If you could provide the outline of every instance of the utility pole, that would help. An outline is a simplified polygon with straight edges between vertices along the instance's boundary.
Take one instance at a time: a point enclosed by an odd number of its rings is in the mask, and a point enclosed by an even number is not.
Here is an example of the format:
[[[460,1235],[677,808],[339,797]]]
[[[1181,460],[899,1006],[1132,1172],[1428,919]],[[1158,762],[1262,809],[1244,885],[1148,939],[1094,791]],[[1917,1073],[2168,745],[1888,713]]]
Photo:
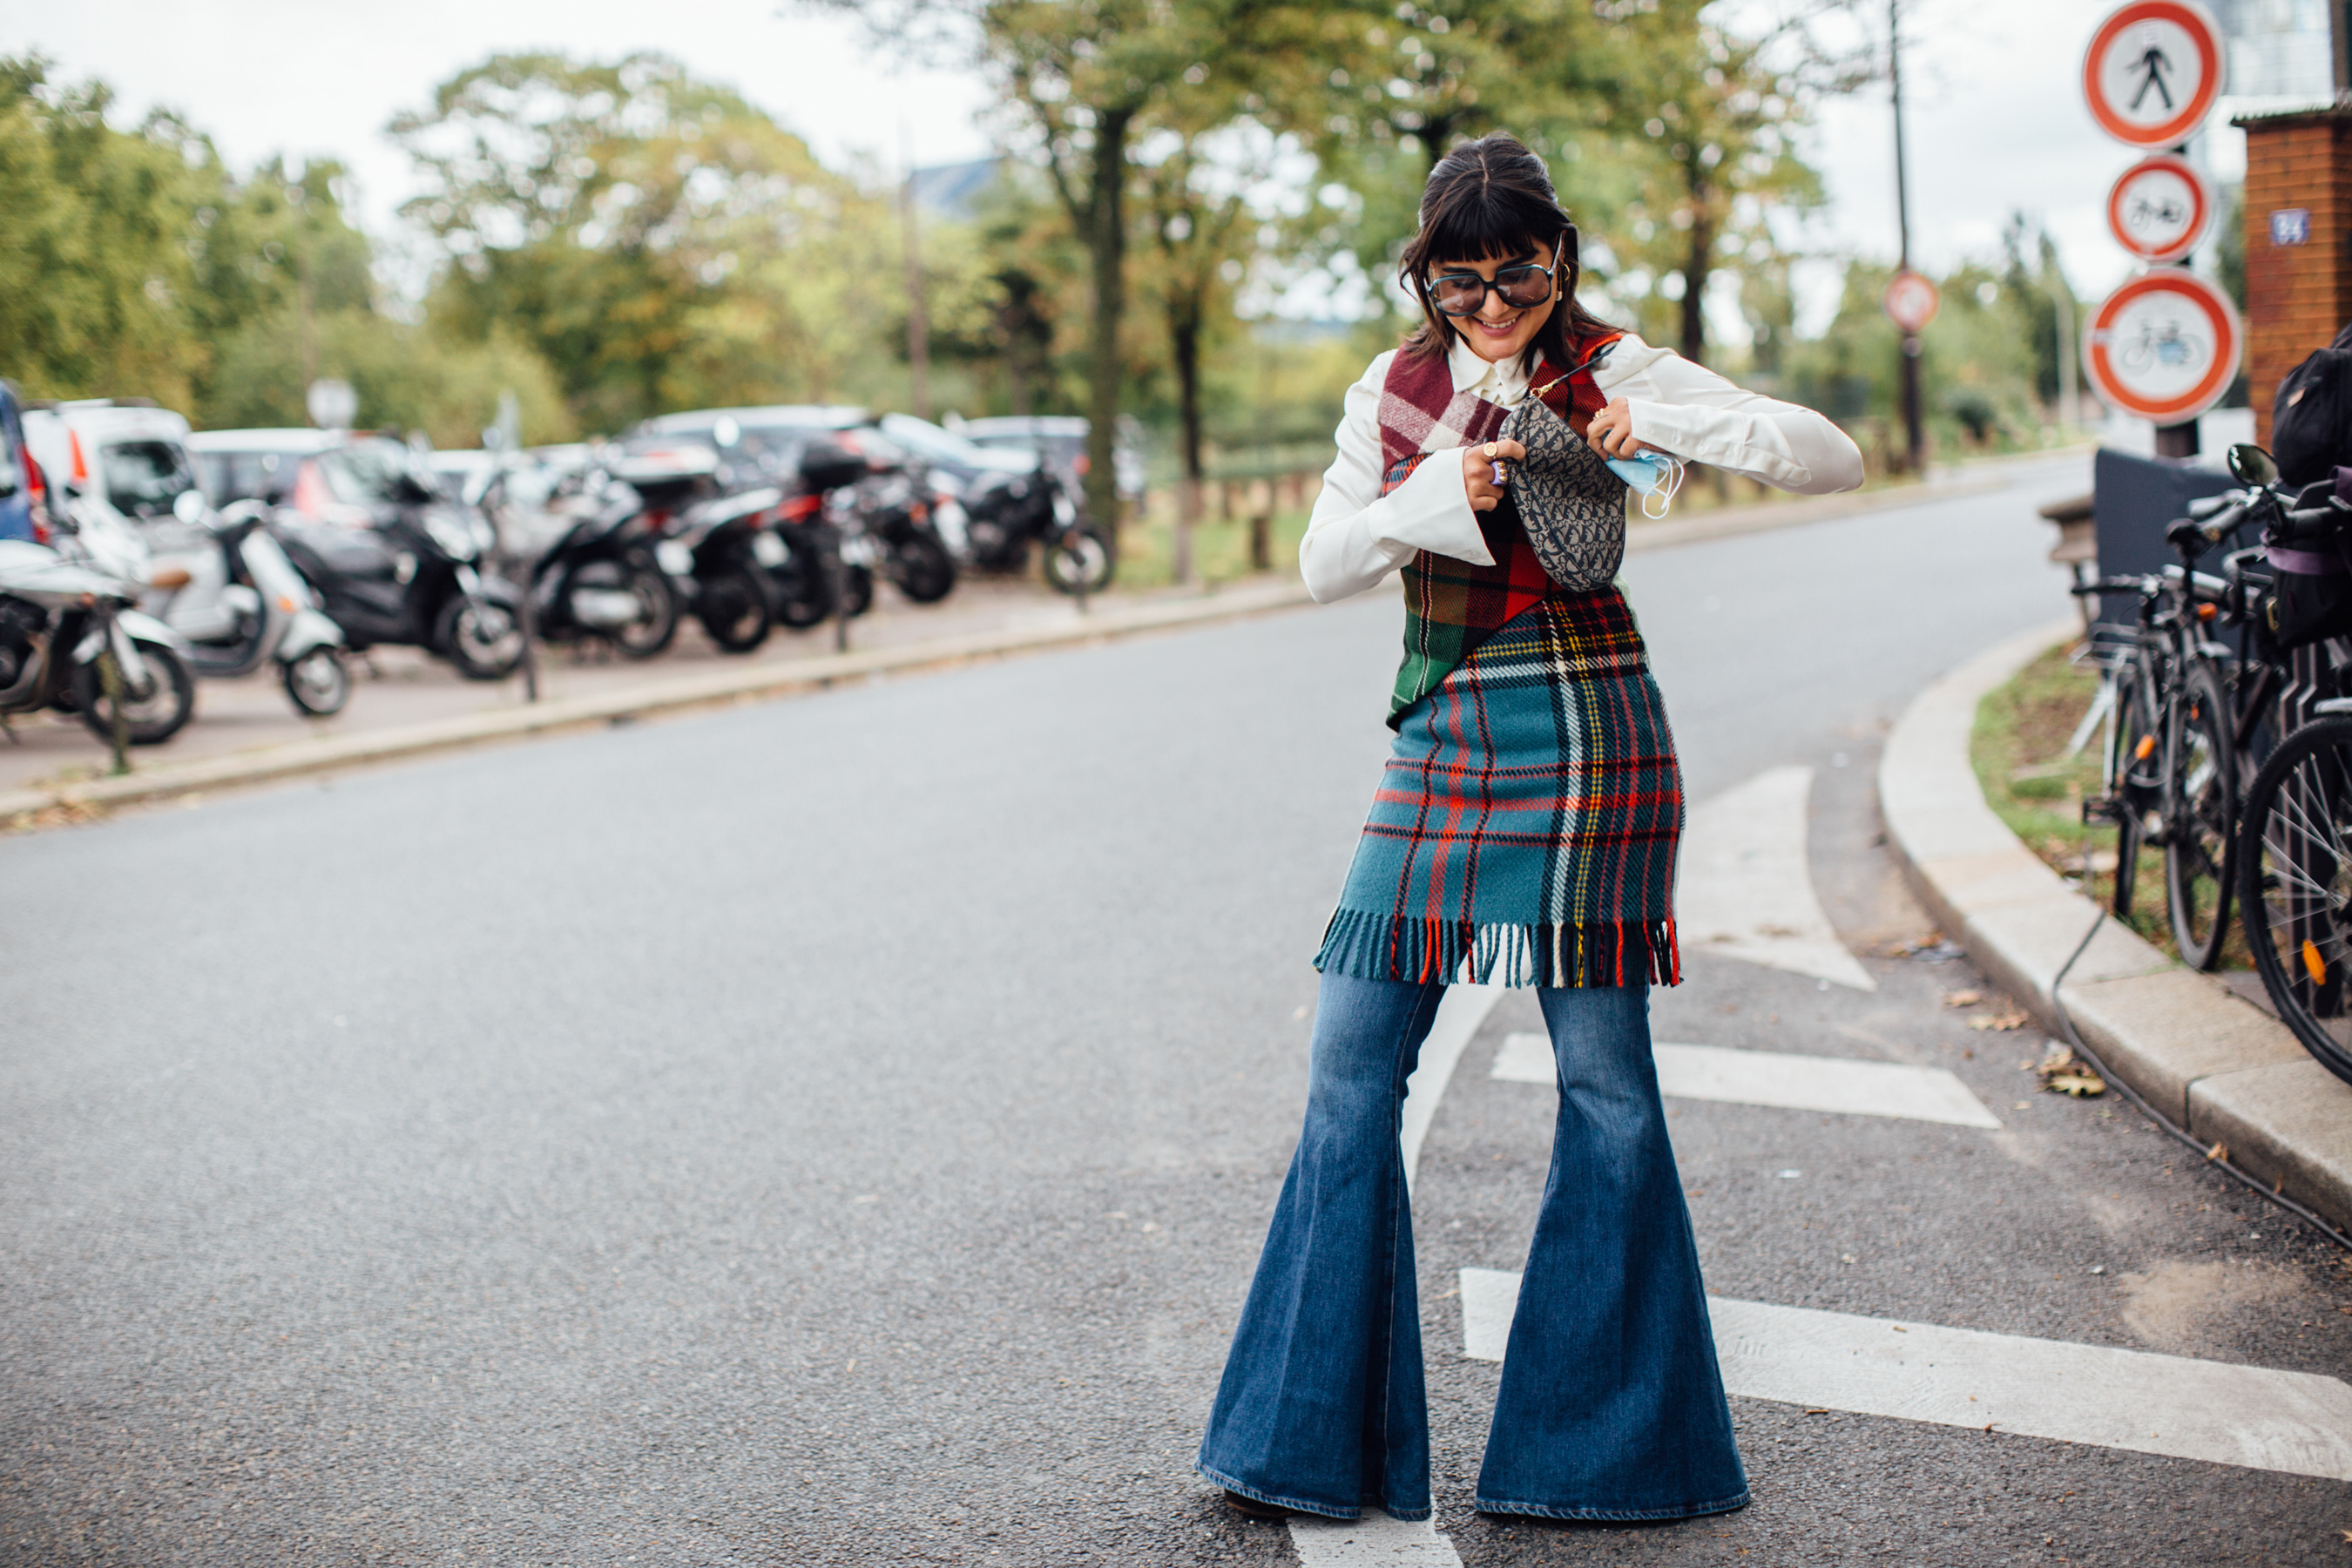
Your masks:
[[[1907,174],[1902,101],[1899,47],[1899,16],[1901,0],[1889,0],[1889,60],[1898,212],[1898,271],[1910,270]],[[1901,340],[1900,397],[1905,430],[1907,471],[1917,473],[1923,467],[1924,445],[1920,406],[1919,358],[1922,345],[1916,332],[1905,331]]]
[[[912,412],[919,418],[929,419],[932,413],[929,383],[929,362],[925,282],[920,257],[915,176],[910,141],[902,119],[900,142],[905,175],[900,196],[908,309],[908,349],[910,372]]]

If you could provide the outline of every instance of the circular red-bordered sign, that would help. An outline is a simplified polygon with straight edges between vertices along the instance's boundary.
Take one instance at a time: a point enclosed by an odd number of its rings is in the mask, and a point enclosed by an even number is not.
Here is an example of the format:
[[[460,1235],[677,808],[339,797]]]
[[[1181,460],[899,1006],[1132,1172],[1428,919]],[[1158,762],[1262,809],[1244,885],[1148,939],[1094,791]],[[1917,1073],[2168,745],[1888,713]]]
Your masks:
[[[1941,299],[1936,284],[1924,275],[1908,269],[1896,272],[1888,283],[1882,299],[1883,309],[1891,321],[1906,335],[1916,335],[1936,317]]]
[[[2142,260],[2158,264],[2175,261],[2189,254],[2202,240],[2212,219],[2214,205],[2209,183],[2188,161],[2168,153],[2147,157],[2126,171],[2113,186],[2106,208],[2110,229],[2120,245]]]
[[[2184,423],[2210,407],[2226,391],[2237,374],[2243,339],[2240,320],[2228,297],[2210,282],[2179,268],[2161,268],[2134,277],[2108,296],[2095,313],[2084,336],[2083,364],[2100,397],[2116,409],[2164,425]]]
[[[2183,142],[2203,121],[2222,89],[2224,57],[2215,20],[2196,0],[2133,0],[2109,16],[2094,35],[2083,62],[2083,87],[2091,113],[2104,132],[2134,147],[2162,148]]]

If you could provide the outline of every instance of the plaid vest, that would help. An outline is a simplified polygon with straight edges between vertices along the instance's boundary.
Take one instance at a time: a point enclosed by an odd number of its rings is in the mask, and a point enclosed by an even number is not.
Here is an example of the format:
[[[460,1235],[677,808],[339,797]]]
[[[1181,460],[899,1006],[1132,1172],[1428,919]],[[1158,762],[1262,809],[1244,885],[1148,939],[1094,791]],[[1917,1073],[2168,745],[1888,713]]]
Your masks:
[[[1643,661],[1643,649],[1622,597],[1613,587],[1591,594],[1570,594],[1546,575],[1508,490],[1498,508],[1475,515],[1494,564],[1486,567],[1422,550],[1402,570],[1407,609],[1403,658],[1394,687],[1388,723],[1395,730],[1407,710],[1431,692],[1482,643],[1514,617],[1547,599],[1572,627],[1591,626],[1590,647],[1609,668]],[[1385,469],[1382,495],[1396,489],[1431,452],[1480,444],[1495,437],[1509,411],[1466,391],[1455,391],[1447,356],[1420,357],[1400,351],[1390,364],[1378,408]],[[1548,359],[1540,357],[1529,384],[1580,436],[1606,402],[1589,369],[1563,381]],[[1622,334],[1612,332],[1569,344],[1576,364]]]

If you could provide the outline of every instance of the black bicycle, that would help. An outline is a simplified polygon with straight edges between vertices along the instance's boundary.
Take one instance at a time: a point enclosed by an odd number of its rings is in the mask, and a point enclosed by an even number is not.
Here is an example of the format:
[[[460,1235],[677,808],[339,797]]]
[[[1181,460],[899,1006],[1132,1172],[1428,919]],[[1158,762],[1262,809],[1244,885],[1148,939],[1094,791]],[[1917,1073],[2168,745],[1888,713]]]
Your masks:
[[[2257,971],[2283,1022],[2329,1072],[2352,1084],[2352,1013],[2346,997],[2347,966],[2352,964],[2352,510],[2326,481],[2290,494],[2277,487],[2275,468],[2258,448],[2233,448],[2233,470],[2242,450],[2258,455],[2272,514],[2263,533],[2274,584],[2254,609],[2255,626],[2283,650],[2286,672],[2276,707],[2282,737],[2246,790],[2234,853],[2242,921]]]

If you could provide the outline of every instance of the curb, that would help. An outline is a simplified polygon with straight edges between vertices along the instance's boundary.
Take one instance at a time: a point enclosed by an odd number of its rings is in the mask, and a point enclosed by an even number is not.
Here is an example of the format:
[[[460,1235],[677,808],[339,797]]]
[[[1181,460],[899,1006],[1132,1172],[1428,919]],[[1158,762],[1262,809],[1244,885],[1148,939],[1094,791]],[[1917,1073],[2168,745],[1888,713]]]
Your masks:
[[[2065,1012],[2110,1071],[2202,1144],[2225,1146],[2230,1163],[2344,1228],[2352,1228],[2352,1089],[2312,1059],[2284,1026],[2215,979],[2176,963],[2134,933],[2108,921],[2066,974]],[[1911,885],[1946,933],[2054,1035],[2059,1032],[2051,984],[2097,918],[2100,907],[2069,887],[2016,838],[1986,803],[1968,755],[1978,702],[2048,648],[2079,633],[2072,619],[2005,639],[1944,676],[1911,703],[1895,727],[1881,760],[1877,784],[1889,839]]]
[[[122,776],[0,793],[0,827],[45,811],[131,805],[445,750],[706,707],[761,700],[824,689],[845,681],[1265,614],[1313,603],[1303,584],[1293,579],[1092,615],[1065,626],[991,631],[883,649],[723,669],[614,691],[461,716],[164,765]]]

